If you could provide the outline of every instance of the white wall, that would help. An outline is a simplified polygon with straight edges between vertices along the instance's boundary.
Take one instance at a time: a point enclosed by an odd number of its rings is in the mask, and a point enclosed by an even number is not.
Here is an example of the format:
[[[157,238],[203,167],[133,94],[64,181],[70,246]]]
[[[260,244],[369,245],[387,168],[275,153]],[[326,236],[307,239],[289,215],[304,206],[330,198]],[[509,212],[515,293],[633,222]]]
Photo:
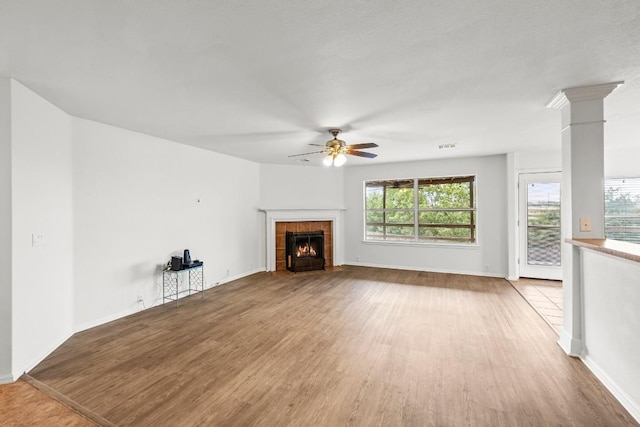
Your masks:
[[[302,166],[296,166],[261,164],[260,169],[260,207],[267,209],[339,209],[344,207],[344,181],[343,172],[346,168]]]
[[[13,355],[12,370],[15,377],[30,369],[72,334],[72,282],[73,278],[72,203],[71,124],[68,115],[17,82],[12,80],[12,219],[13,223],[12,244]],[[32,246],[32,234],[42,234],[43,240],[39,246]]]
[[[640,330],[640,281],[640,263],[620,259],[585,249],[581,249],[583,307],[584,361],[638,421],[640,418],[640,340],[637,335]]]
[[[173,255],[181,255],[185,248],[190,249],[193,258],[203,260],[206,284],[210,285],[264,269],[258,209],[259,197],[259,168],[258,164],[183,145],[142,134],[81,119],[73,119],[74,200],[75,228],[75,326],[78,331],[142,309],[136,301],[138,294],[142,296],[147,307],[162,303],[161,268]]]
[[[11,327],[12,323],[11,273],[12,269],[11,260],[11,136],[11,104],[10,100],[11,88],[9,79],[0,77],[0,384],[12,381],[11,367],[12,339]]]
[[[421,270],[453,272],[484,275],[507,276],[507,243],[506,216],[507,209],[506,170],[506,155],[495,156],[414,162],[410,163],[350,167],[345,169],[346,239],[346,264],[354,264],[395,267]],[[454,175],[477,175],[477,229],[478,245],[416,245],[412,246],[389,243],[363,243],[363,184],[364,180],[449,176]]]
[[[640,147],[608,148],[605,140],[604,167],[605,178],[639,177],[640,177],[640,164],[638,160],[640,157]]]
[[[557,151],[541,151],[519,152],[514,153],[514,164],[516,171],[529,173],[539,171],[560,171],[562,164],[562,153],[559,146]]]
[[[608,147],[605,139],[604,156],[605,177],[636,177],[640,176],[640,164],[637,160],[640,156],[640,146],[636,147]],[[515,170],[520,172],[545,171],[551,170],[560,171],[562,164],[561,151],[543,151],[521,152],[514,153],[514,162]]]

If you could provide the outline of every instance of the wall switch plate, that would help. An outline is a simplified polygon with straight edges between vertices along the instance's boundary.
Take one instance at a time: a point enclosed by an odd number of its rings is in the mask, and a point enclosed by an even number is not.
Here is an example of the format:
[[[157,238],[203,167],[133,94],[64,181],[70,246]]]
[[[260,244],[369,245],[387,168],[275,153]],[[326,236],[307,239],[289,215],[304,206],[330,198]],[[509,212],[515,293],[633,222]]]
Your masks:
[[[583,232],[588,232],[592,231],[591,218],[580,218],[580,231]]]
[[[39,233],[32,233],[32,246],[34,247],[41,246],[43,242],[43,234]]]

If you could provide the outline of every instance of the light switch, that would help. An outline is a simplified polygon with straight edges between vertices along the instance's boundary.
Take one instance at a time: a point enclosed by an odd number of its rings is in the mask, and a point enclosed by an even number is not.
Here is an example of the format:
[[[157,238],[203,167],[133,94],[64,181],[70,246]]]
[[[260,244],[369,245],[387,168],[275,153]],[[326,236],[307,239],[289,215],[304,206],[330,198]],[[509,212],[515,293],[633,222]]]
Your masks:
[[[41,246],[43,242],[43,234],[39,233],[32,233],[32,246],[34,247]]]
[[[580,218],[580,231],[583,232],[588,232],[592,231],[591,220],[591,218]]]

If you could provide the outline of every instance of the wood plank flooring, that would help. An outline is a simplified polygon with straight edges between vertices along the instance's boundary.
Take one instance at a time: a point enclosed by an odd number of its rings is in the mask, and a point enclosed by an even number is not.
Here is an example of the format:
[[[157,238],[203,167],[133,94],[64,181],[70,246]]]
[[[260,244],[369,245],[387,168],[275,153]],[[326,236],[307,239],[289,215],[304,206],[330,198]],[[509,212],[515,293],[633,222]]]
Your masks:
[[[567,357],[557,345],[555,333],[504,279],[356,267],[342,267],[327,271],[297,274],[261,273],[206,291],[204,301],[197,297],[183,299],[179,308],[168,303],[75,335],[29,373],[33,377],[114,424],[124,426],[312,426],[356,425],[361,426],[497,426],[538,425],[615,426],[637,424],[579,360]]]
[[[23,381],[18,381],[14,383],[0,385],[0,426],[5,427],[38,426],[56,426],[79,427],[87,427],[95,425],[70,409],[34,387]]]

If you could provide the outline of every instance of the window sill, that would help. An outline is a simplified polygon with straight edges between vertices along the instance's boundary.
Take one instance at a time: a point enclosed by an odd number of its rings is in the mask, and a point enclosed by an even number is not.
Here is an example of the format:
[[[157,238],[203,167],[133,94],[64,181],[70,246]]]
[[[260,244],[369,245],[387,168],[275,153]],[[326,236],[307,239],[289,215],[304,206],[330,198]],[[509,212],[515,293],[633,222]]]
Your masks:
[[[478,250],[481,246],[477,243],[456,243],[434,242],[414,242],[395,241],[373,240],[363,240],[362,243],[368,245],[400,246],[413,247],[431,247],[438,248],[459,249],[463,249]]]

